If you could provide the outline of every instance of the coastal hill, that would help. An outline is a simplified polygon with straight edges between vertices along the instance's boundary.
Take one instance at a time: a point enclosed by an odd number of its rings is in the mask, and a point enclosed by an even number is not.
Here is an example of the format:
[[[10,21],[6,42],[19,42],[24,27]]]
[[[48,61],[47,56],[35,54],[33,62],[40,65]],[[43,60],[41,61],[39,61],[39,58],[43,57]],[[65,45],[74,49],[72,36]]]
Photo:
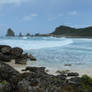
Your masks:
[[[53,32],[50,34],[56,36],[60,36],[73,37],[92,37],[92,26],[84,28],[75,28],[67,26],[60,26],[56,28],[54,32]]]
[[[10,28],[7,30],[6,36],[10,36],[15,37],[16,36],[21,37],[26,36],[30,37],[28,36],[35,37],[33,36],[37,37],[39,36],[40,37],[46,36],[46,37],[50,36],[63,37],[63,36],[66,37],[84,37],[91,38],[92,36],[92,26],[91,26],[84,28],[75,28],[67,26],[62,25],[62,26],[57,27],[54,32],[46,34],[42,34],[38,33],[34,35],[32,35],[29,33],[28,33],[25,35],[23,35],[20,31],[19,35],[16,35],[14,31]]]

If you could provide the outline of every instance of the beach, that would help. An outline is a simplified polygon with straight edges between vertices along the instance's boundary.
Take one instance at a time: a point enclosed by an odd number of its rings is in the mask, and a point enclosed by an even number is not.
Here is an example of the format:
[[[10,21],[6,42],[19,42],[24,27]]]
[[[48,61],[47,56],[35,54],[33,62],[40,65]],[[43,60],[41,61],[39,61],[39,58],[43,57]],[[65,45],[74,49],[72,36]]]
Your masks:
[[[29,60],[27,61],[27,65],[15,65],[14,62],[8,63],[16,69],[21,72],[21,68],[22,69],[28,66],[45,67],[48,69],[51,74],[56,74],[54,73],[58,70],[62,71],[65,70],[70,70],[72,72],[77,72],[81,75],[86,74],[90,76],[90,77],[92,76],[91,69],[92,71],[91,65],[92,67],[92,39],[82,38],[63,38],[47,37],[24,37],[18,38],[20,37],[16,37],[14,38],[11,37],[7,38],[0,38],[0,44],[10,45],[12,47],[18,47],[23,48],[25,54],[26,53],[32,53],[32,55],[38,60],[35,62],[33,62]],[[65,64],[72,65],[70,66],[65,66]]]

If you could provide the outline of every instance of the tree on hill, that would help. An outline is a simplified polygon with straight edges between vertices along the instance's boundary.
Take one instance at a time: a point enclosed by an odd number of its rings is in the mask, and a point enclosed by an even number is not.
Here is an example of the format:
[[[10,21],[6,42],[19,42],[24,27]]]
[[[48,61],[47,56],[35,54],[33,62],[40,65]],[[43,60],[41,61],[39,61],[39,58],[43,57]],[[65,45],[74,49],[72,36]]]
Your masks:
[[[23,37],[22,33],[20,32],[18,36],[21,37]]]
[[[67,26],[60,26],[56,28],[54,32],[51,33],[51,35],[61,36],[65,36],[78,37],[92,37],[92,26],[91,26],[84,28],[75,28]]]
[[[10,27],[7,31],[6,36],[15,36],[15,33],[14,32]]]
[[[31,34],[29,33],[27,33],[26,36],[31,36]]]

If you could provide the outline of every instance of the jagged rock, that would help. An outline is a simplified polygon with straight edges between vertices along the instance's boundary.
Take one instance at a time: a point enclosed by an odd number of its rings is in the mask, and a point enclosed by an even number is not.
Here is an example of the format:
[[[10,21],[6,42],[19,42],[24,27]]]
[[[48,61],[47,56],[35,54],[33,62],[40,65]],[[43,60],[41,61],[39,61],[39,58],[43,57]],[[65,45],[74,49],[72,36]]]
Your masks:
[[[80,76],[78,75],[80,74],[76,73],[71,72],[70,74],[69,72],[67,76]]]
[[[33,92],[33,88],[30,86],[30,82],[29,81],[24,79],[24,80],[18,82],[17,88],[17,92]]]
[[[6,81],[2,81],[0,84],[0,92],[11,92],[12,89],[10,83],[9,83]]]
[[[7,47],[12,48],[10,46],[6,45],[0,45],[0,52],[2,48]]]
[[[20,58],[15,60],[15,64],[26,64],[27,63],[27,59],[25,58]]]
[[[11,49],[11,54],[16,57],[17,56],[18,57],[22,55],[23,51],[23,49],[18,47],[15,47]]]
[[[29,70],[31,72],[45,72],[45,67],[26,67],[25,71]]]
[[[0,53],[0,60],[4,62],[10,62],[11,60],[11,56],[10,55],[6,55],[2,53]]]
[[[9,81],[13,79],[12,78],[20,74],[18,73],[20,72],[18,72],[10,66],[4,63],[0,62],[0,77],[4,80],[5,80]],[[13,81],[11,81],[11,82],[12,82]]]
[[[22,54],[21,56],[16,58],[15,60],[15,64],[26,64],[27,62],[27,55],[28,57],[27,52],[26,54]]]
[[[76,77],[72,78],[68,80],[68,84],[76,85],[80,85],[81,79],[80,77]]]
[[[7,47],[9,46],[1,48],[1,52],[4,54],[9,54],[11,50],[11,47]]]
[[[15,36],[15,34],[11,28],[9,28],[6,34],[6,36],[13,36],[11,37]]]
[[[34,56],[33,57],[31,53],[29,56],[28,54],[28,58],[33,61],[36,61],[36,58]]]

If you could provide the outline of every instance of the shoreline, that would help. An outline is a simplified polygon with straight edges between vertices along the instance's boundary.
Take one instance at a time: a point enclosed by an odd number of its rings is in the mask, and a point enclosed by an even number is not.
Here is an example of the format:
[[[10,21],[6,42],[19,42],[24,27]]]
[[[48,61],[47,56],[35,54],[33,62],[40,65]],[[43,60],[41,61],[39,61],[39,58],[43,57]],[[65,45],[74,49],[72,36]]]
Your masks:
[[[69,70],[69,72],[75,72],[79,73],[80,77],[86,74],[87,75],[92,78],[92,70],[91,72],[92,68],[90,67],[85,68],[79,67],[81,68],[77,67],[69,66],[64,66],[63,68],[59,69],[46,67],[46,69],[48,72],[46,73],[50,74],[55,75],[59,74],[55,72],[58,71],[64,71]],[[29,66],[29,65],[26,64],[27,65],[15,64],[14,60],[13,60],[10,62],[5,63],[9,65],[12,67],[16,70],[21,73],[23,73],[23,71],[22,70]],[[34,66],[34,67],[38,67],[39,66]],[[32,66],[33,68],[33,66],[30,65],[31,68]],[[43,67],[42,65],[41,67]]]

